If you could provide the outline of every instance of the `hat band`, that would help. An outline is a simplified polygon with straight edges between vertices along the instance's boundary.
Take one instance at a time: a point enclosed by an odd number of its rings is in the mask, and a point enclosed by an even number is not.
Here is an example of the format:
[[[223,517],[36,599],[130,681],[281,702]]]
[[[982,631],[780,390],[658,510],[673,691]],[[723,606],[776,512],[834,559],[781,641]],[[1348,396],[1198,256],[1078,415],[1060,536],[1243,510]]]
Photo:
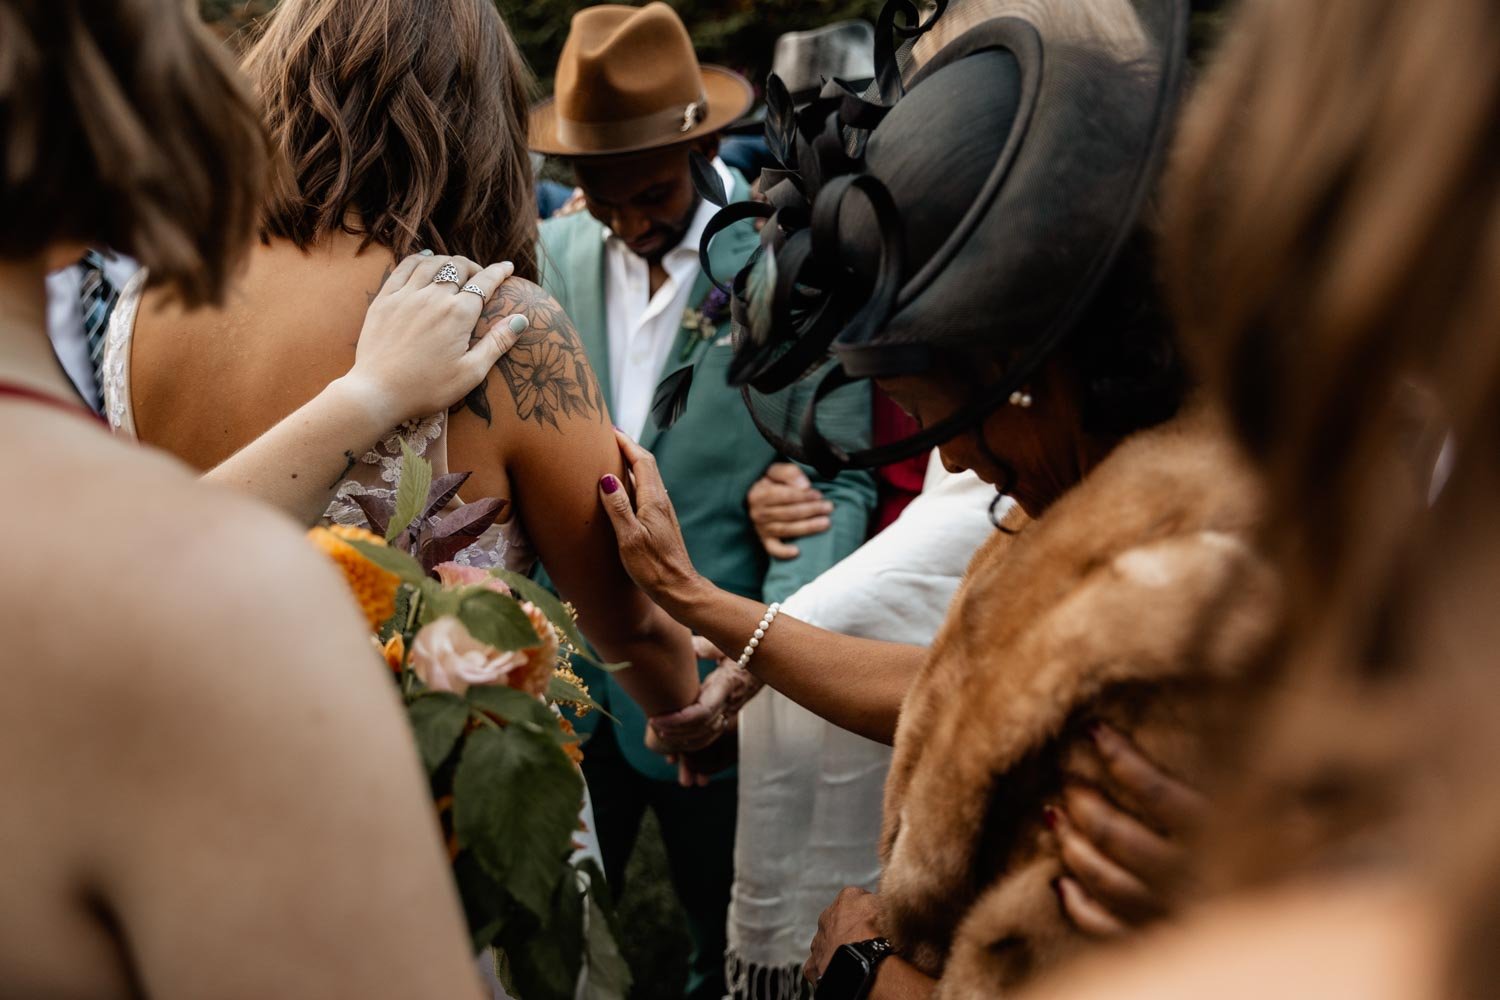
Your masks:
[[[707,119],[709,107],[706,95],[701,92],[696,101],[634,118],[604,122],[580,122],[557,114],[557,138],[563,143],[577,150],[605,152],[618,149],[627,149],[690,133]]]

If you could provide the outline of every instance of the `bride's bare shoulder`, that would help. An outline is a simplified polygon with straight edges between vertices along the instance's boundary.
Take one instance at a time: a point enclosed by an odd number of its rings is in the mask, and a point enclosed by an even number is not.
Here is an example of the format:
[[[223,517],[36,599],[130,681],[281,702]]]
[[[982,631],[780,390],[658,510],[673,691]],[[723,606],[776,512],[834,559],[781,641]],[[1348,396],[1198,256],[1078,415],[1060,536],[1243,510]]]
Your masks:
[[[513,315],[525,315],[530,323],[515,346],[495,366],[504,392],[492,394],[489,401],[497,409],[512,405],[521,424],[560,430],[564,421],[579,420],[605,424],[607,414],[604,398],[575,326],[558,302],[542,287],[528,280],[513,278],[507,281],[485,307],[481,321],[482,331]]]

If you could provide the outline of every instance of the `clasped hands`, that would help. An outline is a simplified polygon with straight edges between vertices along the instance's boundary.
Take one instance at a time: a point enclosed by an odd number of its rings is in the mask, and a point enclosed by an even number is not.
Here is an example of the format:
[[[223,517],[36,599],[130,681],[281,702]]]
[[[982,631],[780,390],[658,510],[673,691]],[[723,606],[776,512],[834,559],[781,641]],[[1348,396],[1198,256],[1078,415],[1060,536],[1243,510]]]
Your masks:
[[[685,786],[706,785],[711,775],[733,764],[737,758],[737,719],[739,711],[763,687],[763,682],[701,637],[694,637],[694,648],[700,659],[718,660],[718,666],[704,679],[695,703],[675,712],[651,718],[646,737],[646,745],[679,766],[679,782]]]

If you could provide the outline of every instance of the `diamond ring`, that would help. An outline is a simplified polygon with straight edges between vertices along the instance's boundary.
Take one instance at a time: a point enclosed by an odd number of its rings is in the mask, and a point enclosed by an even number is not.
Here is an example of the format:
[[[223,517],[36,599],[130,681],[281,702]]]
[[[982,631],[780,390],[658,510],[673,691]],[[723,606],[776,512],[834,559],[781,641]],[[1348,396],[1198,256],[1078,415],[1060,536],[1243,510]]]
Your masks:
[[[476,284],[471,283],[462,286],[460,292],[469,292],[477,295],[482,299],[487,299],[487,294],[484,289]]]
[[[435,283],[451,283],[457,285],[462,285],[458,269],[453,263],[449,262],[442,265],[432,280]]]

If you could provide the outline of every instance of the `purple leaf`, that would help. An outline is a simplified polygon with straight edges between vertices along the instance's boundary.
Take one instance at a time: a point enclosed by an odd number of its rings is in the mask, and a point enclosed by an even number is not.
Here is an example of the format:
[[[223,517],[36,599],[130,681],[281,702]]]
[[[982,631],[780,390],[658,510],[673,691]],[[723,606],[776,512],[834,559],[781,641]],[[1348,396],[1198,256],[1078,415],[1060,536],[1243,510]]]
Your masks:
[[[509,501],[501,498],[486,498],[463,506],[439,520],[421,546],[420,559],[424,567],[429,569],[453,558],[456,554],[475,542],[509,506]]]
[[[393,498],[362,494],[354,494],[349,497],[364,513],[373,533],[383,537],[387,532],[390,520],[394,513],[395,505]]]
[[[443,539],[429,538],[421,545],[420,562],[429,573],[437,566],[453,560],[459,552],[475,543],[478,538],[466,536],[453,536]]]
[[[427,519],[445,507],[456,495],[459,490],[473,473],[467,472],[461,473],[450,473],[434,479],[429,490],[426,506],[419,519],[419,523],[425,523]]]
[[[439,520],[432,530],[432,536],[437,539],[459,536],[469,537],[471,541],[483,534],[509,505],[509,501],[501,498],[489,498],[466,504]]]

